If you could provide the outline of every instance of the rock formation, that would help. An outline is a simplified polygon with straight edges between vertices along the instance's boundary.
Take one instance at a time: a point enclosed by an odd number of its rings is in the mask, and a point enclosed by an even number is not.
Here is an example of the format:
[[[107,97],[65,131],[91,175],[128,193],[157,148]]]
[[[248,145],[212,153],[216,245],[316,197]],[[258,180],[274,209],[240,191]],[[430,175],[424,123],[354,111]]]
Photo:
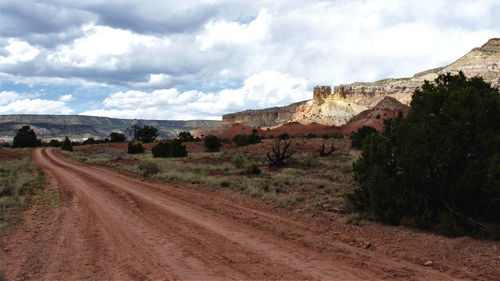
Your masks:
[[[329,98],[331,95],[331,87],[329,86],[315,86],[313,90],[313,99],[316,100],[323,100]]]
[[[364,111],[374,107],[388,96],[405,105],[409,105],[414,91],[423,84],[425,80],[432,81],[440,74],[450,73],[455,74],[459,71],[463,71],[468,77],[479,76],[496,87],[500,87],[500,38],[493,38],[479,48],[474,49],[448,66],[435,68],[415,74],[412,78],[392,78],[366,83],[356,83],[334,86],[333,93],[330,86],[314,86],[312,99],[287,106],[260,110],[249,110],[223,116],[223,125],[228,126],[237,123],[254,127],[273,127],[288,122],[297,122],[301,124],[310,124],[314,122],[319,124],[340,126],[346,124],[351,118]]]
[[[381,132],[383,128],[384,119],[392,118],[396,116],[400,112],[406,115],[410,108],[408,105],[403,104],[394,98],[387,96],[378,103],[373,107],[362,112],[353,117],[349,122],[341,127],[343,134],[349,134],[355,131],[359,128],[363,126],[370,126],[375,128]]]
[[[298,107],[306,102],[298,102],[287,106],[279,107],[275,107],[266,109],[258,110],[248,110],[241,112],[223,115],[222,121],[222,125],[228,125],[232,124],[239,123],[249,126],[256,127],[269,127],[278,125],[283,123],[289,121],[296,112],[297,107]]]

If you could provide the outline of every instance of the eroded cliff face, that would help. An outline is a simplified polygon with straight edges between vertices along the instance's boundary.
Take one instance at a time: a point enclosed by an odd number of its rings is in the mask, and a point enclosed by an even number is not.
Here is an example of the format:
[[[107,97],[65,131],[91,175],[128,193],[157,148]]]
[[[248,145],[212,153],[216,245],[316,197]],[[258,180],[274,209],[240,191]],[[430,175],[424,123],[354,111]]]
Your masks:
[[[367,109],[366,107],[353,103],[348,102],[341,100],[326,99],[324,100],[315,100],[313,99],[297,107],[295,114],[294,113],[289,122],[298,122],[302,124],[318,123],[324,125],[332,125],[339,126],[347,123],[347,121],[361,112]]]
[[[404,104],[409,105],[413,92],[424,83],[424,80],[433,81],[438,75],[448,73],[455,74],[462,70],[467,77],[479,76],[496,87],[500,87],[500,38],[495,38],[490,40],[480,48],[475,48],[465,55],[446,67],[441,67],[418,73],[411,78],[389,79],[382,80],[371,83],[356,83],[339,85],[334,87],[334,91],[331,98],[353,103],[370,108],[374,106],[386,96],[392,97]]]
[[[222,121],[222,125],[227,125],[239,123],[249,126],[256,127],[270,127],[278,125],[283,123],[289,121],[296,112],[298,107],[307,102],[299,102],[287,106],[279,107],[275,107],[266,109],[256,110],[248,110],[240,112],[223,115]]]

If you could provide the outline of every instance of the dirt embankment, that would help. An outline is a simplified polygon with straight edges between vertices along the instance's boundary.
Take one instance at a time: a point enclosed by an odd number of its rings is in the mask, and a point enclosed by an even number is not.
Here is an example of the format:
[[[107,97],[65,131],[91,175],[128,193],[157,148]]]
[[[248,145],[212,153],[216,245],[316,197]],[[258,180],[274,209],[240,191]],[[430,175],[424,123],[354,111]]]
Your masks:
[[[268,206],[229,192],[209,192],[183,184],[174,185],[151,181],[118,173],[109,169],[81,164],[64,157],[55,149],[37,149],[34,153],[38,163],[42,166],[51,185],[58,189],[63,204],[57,209],[28,212],[22,229],[11,235],[2,243],[1,266],[9,280],[74,280],[83,279],[106,280],[152,280],[175,279],[191,280],[224,279],[284,279],[367,280],[390,279],[447,280],[459,278],[474,278],[487,279],[495,274],[494,270],[483,275],[471,275],[458,266],[450,264],[443,268],[422,265],[375,249],[367,244],[362,247],[340,241],[338,229],[331,229],[342,225],[337,222],[327,223],[324,218],[318,220],[289,212],[270,212]],[[417,241],[420,254],[428,254],[432,245],[424,241]],[[356,240],[355,233],[344,233]]]

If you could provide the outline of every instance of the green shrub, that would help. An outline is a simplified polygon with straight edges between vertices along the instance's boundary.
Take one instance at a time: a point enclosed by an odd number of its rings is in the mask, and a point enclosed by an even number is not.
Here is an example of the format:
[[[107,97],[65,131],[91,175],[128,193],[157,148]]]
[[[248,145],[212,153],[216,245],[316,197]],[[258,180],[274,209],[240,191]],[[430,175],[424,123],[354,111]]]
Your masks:
[[[10,196],[14,194],[14,186],[10,184],[6,184],[0,188],[0,197],[6,196]]]
[[[278,139],[282,140],[286,140],[290,138],[289,134],[287,133],[282,133],[284,134],[280,134],[278,137]]]
[[[194,142],[195,140],[195,139],[190,132],[184,131],[180,131],[178,135],[178,139],[182,142]]]
[[[89,138],[85,140],[85,142],[84,140],[82,144],[85,145],[91,144],[95,144],[98,142],[93,138]]]
[[[30,126],[26,125],[19,129],[16,135],[13,140],[13,147],[36,147],[41,145],[41,141],[37,139],[37,137],[34,131]]]
[[[258,136],[254,134],[249,135],[243,134],[239,134],[235,136],[234,136],[232,141],[236,144],[236,146],[240,147],[249,145],[259,143],[261,142],[261,138]]]
[[[159,134],[158,133],[158,129],[153,127],[154,126],[148,126],[146,125],[142,127],[136,124],[131,127],[128,131],[131,135],[133,135],[134,140],[143,142],[144,143],[150,143],[154,141]]]
[[[63,144],[60,141],[53,139],[48,143],[48,146],[53,147],[59,147]]]
[[[186,157],[187,155],[187,151],[186,146],[182,145],[182,141],[178,139],[173,139],[175,140],[168,140],[159,142],[157,145],[152,148],[152,151],[153,157]]]
[[[261,174],[261,171],[259,167],[256,163],[249,163],[245,168],[245,174],[250,175],[257,175]]]
[[[230,182],[225,180],[223,181],[221,181],[220,184],[221,187],[229,187],[230,186]]]
[[[361,149],[362,147],[363,142],[366,137],[373,133],[377,134],[378,132],[374,127],[368,126],[363,126],[357,130],[357,132],[352,133],[350,139],[351,137],[351,143],[353,148]]]
[[[312,133],[310,133],[304,137],[309,139],[313,138],[317,138],[317,135]]]
[[[65,139],[62,144],[60,148],[63,150],[68,151],[73,151],[73,148],[72,143],[68,136],[66,136]]]
[[[135,141],[130,141],[128,144],[128,153],[131,154],[137,154],[144,153],[144,148],[141,142]]]
[[[353,163],[354,178],[361,184],[355,191],[347,196],[357,210],[368,213],[376,219],[395,224],[410,221],[421,227],[434,229],[448,235],[459,235],[463,233],[488,235],[500,237],[500,233],[493,232],[500,222],[500,91],[477,77],[468,79],[462,72],[457,75],[441,75],[432,83],[426,81],[420,90],[416,90],[412,97],[411,108],[406,118],[401,115],[384,121],[384,132],[380,134],[370,134],[363,140],[361,157]]]
[[[218,152],[222,144],[221,143],[218,137],[217,137],[213,135],[209,135],[204,138],[204,145],[207,151],[210,152]]]
[[[120,143],[125,141],[126,140],[126,136],[122,133],[117,132],[114,132],[110,133],[110,142],[115,143]]]

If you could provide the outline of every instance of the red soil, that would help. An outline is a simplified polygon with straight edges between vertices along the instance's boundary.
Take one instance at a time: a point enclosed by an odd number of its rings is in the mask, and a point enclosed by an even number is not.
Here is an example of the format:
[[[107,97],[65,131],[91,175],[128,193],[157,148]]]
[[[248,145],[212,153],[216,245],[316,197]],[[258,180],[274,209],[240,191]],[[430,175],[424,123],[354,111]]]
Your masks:
[[[10,150],[11,149],[0,148],[0,160],[20,159],[24,156],[21,153]]]
[[[62,202],[59,208],[36,208],[25,213],[25,221],[21,229],[4,238],[0,244],[0,265],[9,280],[162,280],[166,279],[199,280],[257,279],[304,280],[322,279],[337,280],[378,280],[382,279],[413,280],[450,280],[461,279],[492,280],[500,276],[499,242],[478,241],[466,237],[453,239],[400,227],[383,226],[373,223],[360,227],[344,224],[340,214],[320,212],[316,214],[285,209],[226,190],[211,192],[206,189],[187,184],[168,184],[128,175],[105,168],[85,165],[64,157],[55,149],[36,149],[33,155],[43,168],[51,188],[58,190]]]

